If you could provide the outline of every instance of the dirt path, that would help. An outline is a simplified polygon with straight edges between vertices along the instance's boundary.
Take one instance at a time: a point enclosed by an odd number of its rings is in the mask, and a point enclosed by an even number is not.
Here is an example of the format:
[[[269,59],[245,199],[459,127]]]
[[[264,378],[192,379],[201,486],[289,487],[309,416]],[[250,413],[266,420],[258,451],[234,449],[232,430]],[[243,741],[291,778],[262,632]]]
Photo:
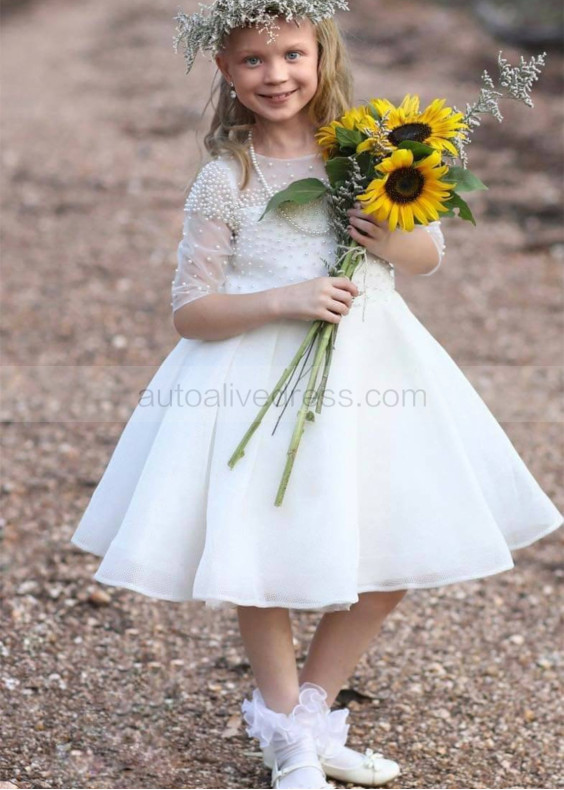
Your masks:
[[[0,780],[21,787],[265,787],[269,780],[240,724],[239,704],[253,684],[232,612],[208,613],[198,604],[173,605],[90,583],[98,561],[71,546],[68,541],[136,400],[135,382],[142,386],[177,340],[170,318],[169,293],[186,184],[199,164],[194,135],[214,68],[202,60],[189,81],[171,45],[176,4],[161,0],[52,2],[27,3],[4,19],[2,85],[4,261],[3,372],[7,394],[2,406],[4,444],[1,660],[2,730]],[[410,593],[339,697],[351,710],[351,744],[379,749],[404,766],[396,787],[563,787],[556,754],[563,734],[558,679],[564,657],[557,636],[563,531],[516,553],[517,569],[486,580]],[[431,278],[398,278],[397,286],[422,322],[455,359],[491,407],[536,478],[562,510],[564,499],[556,479],[562,468],[563,431],[558,399],[562,344],[562,268],[564,244],[558,224],[560,162],[553,145],[562,122],[561,59],[554,54],[536,94],[536,112],[505,103],[506,124],[486,123],[471,151],[471,166],[491,187],[473,199],[479,228],[456,222],[447,227],[447,255],[441,271]],[[461,106],[475,96],[482,67],[493,68],[499,46],[514,63],[518,53],[492,40],[463,12],[429,4],[422,17],[417,0],[382,2],[374,19],[374,0],[355,0],[355,11],[342,19],[355,51],[358,100],[380,94],[399,101],[406,91],[420,93],[426,102],[438,94]],[[295,614],[297,653],[302,660],[318,616]]]

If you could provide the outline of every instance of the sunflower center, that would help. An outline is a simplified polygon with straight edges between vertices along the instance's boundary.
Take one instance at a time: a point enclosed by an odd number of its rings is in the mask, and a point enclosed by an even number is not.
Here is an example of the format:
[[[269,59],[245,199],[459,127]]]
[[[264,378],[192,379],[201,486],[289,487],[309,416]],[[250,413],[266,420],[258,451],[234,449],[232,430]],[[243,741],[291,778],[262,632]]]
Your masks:
[[[424,123],[420,123],[409,123],[398,126],[388,135],[390,141],[397,146],[403,141],[409,140],[412,141],[423,142],[431,136],[432,130],[430,126]]]
[[[417,168],[407,167],[404,168],[400,168],[390,173],[385,185],[385,190],[390,200],[396,203],[410,203],[417,199],[422,192],[424,187],[424,178]]]

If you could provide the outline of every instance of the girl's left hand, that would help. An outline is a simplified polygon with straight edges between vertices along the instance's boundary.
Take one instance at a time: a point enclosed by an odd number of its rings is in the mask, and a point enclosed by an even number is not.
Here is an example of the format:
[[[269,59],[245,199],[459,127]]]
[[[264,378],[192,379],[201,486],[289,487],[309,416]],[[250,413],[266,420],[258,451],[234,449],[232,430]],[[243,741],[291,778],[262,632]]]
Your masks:
[[[372,255],[385,258],[390,238],[392,234],[386,221],[382,222],[377,221],[373,216],[365,213],[360,207],[360,203],[356,202],[354,208],[346,210],[349,216],[349,221],[352,227],[348,229],[351,237],[359,244],[365,247]]]

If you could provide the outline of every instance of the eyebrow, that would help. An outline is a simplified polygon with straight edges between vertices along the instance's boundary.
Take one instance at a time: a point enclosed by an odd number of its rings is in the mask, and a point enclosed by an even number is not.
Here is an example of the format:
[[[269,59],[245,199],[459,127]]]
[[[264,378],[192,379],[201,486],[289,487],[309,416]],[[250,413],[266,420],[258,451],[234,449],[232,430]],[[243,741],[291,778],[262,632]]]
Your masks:
[[[295,49],[304,47],[307,45],[303,42],[298,42],[287,46],[286,49]],[[246,48],[237,50],[238,54],[253,53],[257,52],[256,48],[254,49]]]

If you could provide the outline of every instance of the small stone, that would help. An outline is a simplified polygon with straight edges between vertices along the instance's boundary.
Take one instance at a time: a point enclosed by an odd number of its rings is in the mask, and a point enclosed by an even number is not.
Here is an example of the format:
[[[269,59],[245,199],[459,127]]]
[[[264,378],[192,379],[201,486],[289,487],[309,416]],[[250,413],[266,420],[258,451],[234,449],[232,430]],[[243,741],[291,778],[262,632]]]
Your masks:
[[[89,594],[88,598],[88,602],[97,606],[102,606],[107,605],[111,603],[111,599],[110,595],[106,592],[99,589],[95,589]]]
[[[127,338],[123,335],[117,335],[113,336],[111,342],[114,347],[119,349],[126,347],[128,343]]]
[[[39,588],[39,584],[34,580],[30,579],[23,582],[17,587],[16,592],[17,595],[24,595],[36,592],[38,592]]]

